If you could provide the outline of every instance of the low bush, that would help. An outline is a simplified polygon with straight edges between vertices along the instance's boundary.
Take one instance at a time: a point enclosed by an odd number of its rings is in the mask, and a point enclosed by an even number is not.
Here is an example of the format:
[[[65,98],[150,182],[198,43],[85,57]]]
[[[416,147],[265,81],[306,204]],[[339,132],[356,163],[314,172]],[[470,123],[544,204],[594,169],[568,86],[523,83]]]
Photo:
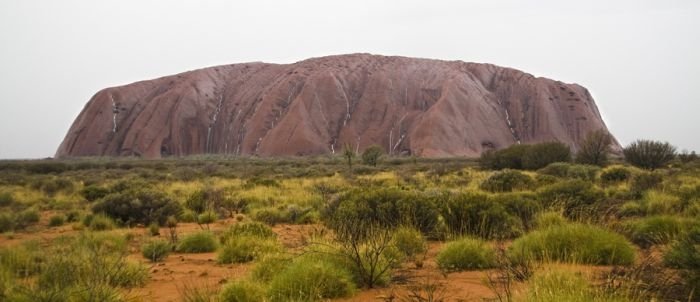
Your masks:
[[[596,166],[590,165],[573,165],[568,169],[567,177],[573,179],[579,179],[587,181],[595,181],[597,175],[600,170],[600,168]]]
[[[272,280],[278,273],[284,271],[291,262],[292,260],[288,257],[281,254],[265,254],[261,259],[257,261],[256,265],[253,267],[251,275],[254,280],[262,282],[268,282]]]
[[[500,171],[493,174],[483,182],[481,183],[480,188],[483,190],[491,192],[510,192],[516,190],[525,190],[533,185],[534,181],[531,177],[518,171],[505,169],[507,170]]]
[[[216,222],[218,218],[218,214],[215,211],[211,210],[207,210],[197,216],[197,223],[199,224],[203,224],[207,225]]]
[[[563,217],[560,212],[550,211],[542,212],[536,215],[534,219],[534,226],[538,229],[545,229],[551,227],[557,227],[562,226],[568,223],[567,219]]]
[[[244,223],[238,223],[232,226],[220,235],[220,240],[222,244],[225,244],[229,239],[241,236],[246,236],[264,239],[272,239],[276,238],[276,235],[269,226],[259,222],[248,222]]]
[[[23,229],[29,226],[38,222],[40,218],[40,215],[37,209],[31,208],[22,211],[17,214],[14,219],[14,229]]]
[[[542,168],[537,171],[539,174],[552,176],[560,178],[564,178],[568,177],[570,167],[573,166],[569,163],[563,162],[556,162],[548,165]]]
[[[635,257],[635,252],[631,243],[621,235],[593,226],[575,223],[558,226],[552,226],[548,228],[534,231],[515,240],[508,250],[508,256],[518,262],[533,260],[549,260],[601,265],[624,265],[631,264]]]
[[[94,205],[92,209],[94,213],[102,213],[119,220],[127,224],[136,224],[140,223],[146,225],[152,222],[156,222],[163,226],[168,216],[178,216],[182,211],[182,207],[179,202],[173,200],[165,194],[159,191],[144,189],[138,190],[128,190],[107,195],[99,202]]]
[[[559,162],[571,162],[571,151],[568,145],[558,142],[544,142],[546,143],[541,143],[530,145],[530,148],[525,153],[522,159],[523,169],[534,170],[540,169],[552,163]]]
[[[694,227],[681,237],[671,247],[663,256],[665,265],[677,269],[679,269],[684,280],[685,285],[689,298],[694,292],[697,296],[697,292],[700,288],[700,227]]]
[[[323,300],[351,296],[355,291],[355,285],[352,280],[352,276],[349,271],[333,262],[328,261],[321,258],[310,256],[298,258],[271,280],[269,287],[268,294],[271,301],[319,301]]]
[[[258,302],[266,300],[266,293],[264,288],[260,284],[246,280],[240,280],[236,281],[230,282],[223,287],[219,296],[219,302]]]
[[[493,202],[486,194],[470,193],[462,193],[460,194],[451,194],[443,196],[440,201],[441,207],[441,212],[445,223],[451,232],[456,235],[471,235],[489,239],[494,238],[514,238],[523,233],[523,228],[522,221],[516,216],[508,212],[506,207],[503,203]]]
[[[495,170],[508,169],[523,169],[522,159],[529,148],[529,145],[524,145],[516,144],[504,149],[493,151],[494,150],[489,150],[483,153],[480,158],[479,161],[480,166],[485,169]]]
[[[185,253],[201,253],[212,252],[217,249],[218,245],[216,238],[211,232],[205,231],[202,231],[195,233],[184,236],[180,241],[176,249],[178,252]]]
[[[0,233],[8,232],[14,230],[14,220],[12,216],[8,213],[0,213]]]
[[[500,194],[491,196],[490,201],[503,205],[508,213],[519,218],[524,230],[530,230],[533,226],[535,215],[541,211],[542,207],[540,203],[537,199],[537,195],[532,193],[510,193],[506,194]]]
[[[88,201],[92,202],[97,200],[106,196],[110,193],[110,190],[101,186],[95,185],[96,184],[92,184],[85,187],[80,191],[80,195],[81,195]]]
[[[91,230],[94,231],[102,231],[111,230],[115,228],[115,224],[113,220],[109,217],[99,214],[96,215],[86,216],[86,220],[84,220],[84,225],[87,220],[86,226]]]
[[[425,253],[427,250],[427,244],[426,240],[423,235],[419,230],[409,227],[400,227],[393,233],[392,243],[400,252],[409,257],[412,257],[421,254]]]
[[[663,175],[657,172],[642,172],[634,175],[632,178],[630,187],[631,191],[639,193],[652,189],[656,188],[660,185],[663,180]]]
[[[494,267],[496,263],[496,251],[485,242],[479,239],[469,238],[463,238],[452,242],[448,242],[438,254],[436,260],[440,269],[444,271],[459,271],[475,269],[484,269]]]
[[[622,222],[622,232],[629,237],[632,242],[642,247],[648,247],[657,244],[667,244],[675,239],[686,230],[694,226],[700,226],[700,223],[694,222],[683,218],[674,216],[653,216]]]
[[[545,207],[563,208],[565,217],[569,218],[573,218],[589,216],[594,216],[592,212],[595,210],[594,204],[599,201],[603,200],[605,196],[604,192],[594,187],[592,183],[580,180],[569,180],[540,188],[537,192],[538,196]]]
[[[15,201],[13,195],[9,192],[4,192],[0,193],[0,207],[4,207],[11,206]]]
[[[144,258],[148,259],[153,262],[158,262],[162,261],[169,255],[172,250],[172,246],[171,243],[165,240],[158,239],[154,240],[148,242],[141,246],[141,252]]]
[[[51,216],[49,220],[49,224],[47,224],[51,227],[55,227],[60,226],[64,224],[66,219],[64,215],[58,214]]]
[[[630,170],[626,168],[622,167],[613,167],[603,171],[600,176],[601,181],[604,183],[614,183],[626,181],[630,178],[632,174]]]
[[[596,288],[579,273],[569,271],[557,270],[551,270],[538,273],[534,275],[529,284],[524,301],[553,302],[567,301],[570,302],[632,302],[637,300],[628,299],[625,295],[620,296]]]
[[[675,147],[666,142],[661,142],[646,140],[639,140],[632,143],[623,149],[623,153],[626,161],[631,164],[638,167],[652,170],[663,167],[675,158],[676,151]]]
[[[265,207],[267,208],[256,209],[251,215],[252,219],[256,221],[261,222],[273,226],[279,223],[287,222],[282,212],[278,209],[274,207]]]
[[[266,239],[250,236],[236,236],[228,239],[219,252],[218,257],[218,262],[224,264],[248,262],[267,254],[281,251],[281,248],[275,239]]]
[[[631,201],[623,203],[619,208],[618,211],[618,216],[621,217],[632,217],[639,216],[643,215],[645,211],[644,210],[640,203],[636,201]]]

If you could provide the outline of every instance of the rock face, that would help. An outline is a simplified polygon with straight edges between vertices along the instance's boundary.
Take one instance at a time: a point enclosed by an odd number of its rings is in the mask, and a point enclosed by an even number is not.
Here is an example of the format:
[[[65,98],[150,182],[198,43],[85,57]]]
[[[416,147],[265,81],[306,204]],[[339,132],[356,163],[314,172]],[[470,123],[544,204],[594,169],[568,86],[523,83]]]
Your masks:
[[[268,156],[325,154],[339,152],[346,147],[360,151],[376,143],[392,155],[409,154],[428,157],[478,156],[486,149],[507,147],[513,144],[558,141],[568,144],[575,150],[589,131],[606,128],[592,97],[584,87],[534,76],[517,70],[485,64],[360,54],[353,54],[310,59],[292,64],[246,63],[212,67],[102,90],[92,97],[75,121],[57,151],[56,157],[97,156],[139,156],[149,158],[207,153]]]

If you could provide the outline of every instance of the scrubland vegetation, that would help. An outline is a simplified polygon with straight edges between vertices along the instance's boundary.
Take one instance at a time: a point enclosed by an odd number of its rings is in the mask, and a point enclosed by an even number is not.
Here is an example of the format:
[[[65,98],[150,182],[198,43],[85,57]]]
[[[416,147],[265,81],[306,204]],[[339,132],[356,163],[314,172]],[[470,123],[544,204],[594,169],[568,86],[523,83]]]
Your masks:
[[[573,154],[562,144],[519,145],[485,154],[480,160],[397,158],[382,157],[375,148],[362,157],[347,151],[340,156],[280,159],[206,157],[162,160],[108,159],[1,161],[0,169],[0,301],[150,301],[159,299],[157,275],[185,261],[208,267],[204,272],[167,282],[178,283],[180,301],[317,301],[373,294],[362,298],[389,301],[489,300],[504,301],[700,301],[700,161],[688,154],[676,157],[674,148],[661,143],[639,141],[623,151],[629,162],[609,155],[610,150],[599,146],[609,139],[600,134],[587,137],[592,145],[582,154]],[[477,272],[490,294],[476,298],[456,275]],[[223,271],[216,283],[199,285],[195,280]],[[292,233],[297,226],[305,226],[306,233]]]

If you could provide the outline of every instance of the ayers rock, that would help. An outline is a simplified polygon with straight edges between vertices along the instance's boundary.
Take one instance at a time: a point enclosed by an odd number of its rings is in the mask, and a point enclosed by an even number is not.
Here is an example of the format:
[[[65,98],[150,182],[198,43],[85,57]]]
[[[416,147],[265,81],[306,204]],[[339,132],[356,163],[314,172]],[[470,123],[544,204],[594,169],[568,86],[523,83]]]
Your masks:
[[[335,153],[347,146],[360,151],[373,144],[381,145],[390,155],[408,154],[428,157],[479,156],[483,150],[503,148],[513,144],[558,141],[568,144],[575,150],[582,139],[590,130],[607,129],[588,90],[581,86],[538,77],[513,69],[484,64],[364,54],[351,54],[310,59],[292,64],[245,63],[212,67],[101,90],[87,104],[74,122],[57,151],[56,157],[99,156],[137,156],[153,158],[207,153],[262,156],[313,155]]]

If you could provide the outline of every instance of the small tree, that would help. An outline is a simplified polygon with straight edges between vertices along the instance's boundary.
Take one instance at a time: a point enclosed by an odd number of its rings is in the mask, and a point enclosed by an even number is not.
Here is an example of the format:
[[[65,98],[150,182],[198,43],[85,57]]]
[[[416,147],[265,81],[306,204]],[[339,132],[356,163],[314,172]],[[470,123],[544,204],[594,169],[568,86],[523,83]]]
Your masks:
[[[343,156],[346,160],[350,171],[351,169],[352,171],[352,162],[353,160],[356,156],[356,154],[352,148],[353,147],[349,144],[345,144],[344,147]]]
[[[612,143],[612,137],[607,131],[600,129],[595,131],[589,132],[585,138],[581,143],[581,148],[576,155],[576,160],[578,163],[602,166],[606,164],[608,159],[608,154],[610,151],[610,147]]]
[[[368,164],[366,165],[376,166],[379,160],[383,153],[383,149],[379,146],[375,145],[373,145],[369,147],[362,153],[362,159],[363,163]]]
[[[624,147],[623,153],[626,161],[635,166],[646,169],[653,170],[662,167],[675,158],[676,154],[676,148],[667,142],[663,142],[648,140],[637,140],[625,148]]]
[[[522,157],[522,165],[523,169],[534,170],[542,168],[554,162],[571,162],[571,152],[569,146],[560,142],[545,142],[532,145],[531,144]]]

